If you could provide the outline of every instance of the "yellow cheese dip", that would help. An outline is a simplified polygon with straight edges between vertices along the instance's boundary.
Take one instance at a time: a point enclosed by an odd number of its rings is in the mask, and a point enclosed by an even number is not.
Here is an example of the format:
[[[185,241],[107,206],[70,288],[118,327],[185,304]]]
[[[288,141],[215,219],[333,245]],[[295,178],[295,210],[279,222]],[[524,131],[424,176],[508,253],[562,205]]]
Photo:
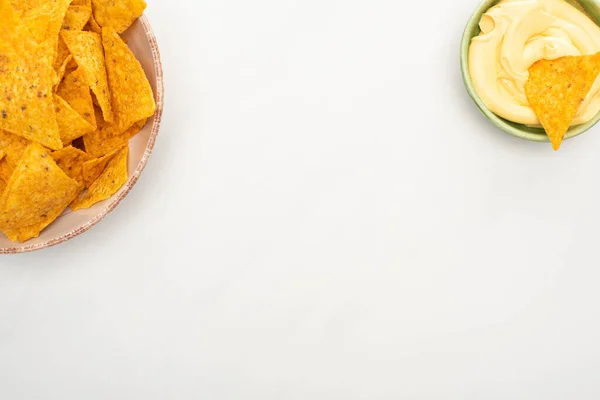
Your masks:
[[[586,15],[563,0],[504,0],[484,13],[480,22],[481,34],[473,38],[470,46],[468,63],[471,77],[477,93],[488,108],[500,117],[518,123],[529,125],[540,125],[539,121],[525,95],[524,86],[529,76],[528,69],[532,64],[541,59],[553,60],[565,56],[588,55],[600,52],[600,28]],[[593,118],[600,110],[600,77],[582,104],[572,125],[582,124]]]

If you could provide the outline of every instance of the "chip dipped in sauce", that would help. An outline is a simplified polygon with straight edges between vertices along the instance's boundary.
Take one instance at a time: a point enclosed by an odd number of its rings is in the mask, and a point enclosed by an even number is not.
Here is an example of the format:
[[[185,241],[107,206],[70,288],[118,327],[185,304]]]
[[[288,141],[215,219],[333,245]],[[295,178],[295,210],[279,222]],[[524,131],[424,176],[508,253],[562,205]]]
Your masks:
[[[530,76],[529,69],[539,60],[556,60],[566,56],[587,56],[600,52],[600,28],[585,14],[563,0],[503,0],[484,14],[480,22],[481,34],[472,39],[469,51],[468,65],[473,84],[479,96],[487,107],[495,114],[509,121],[531,126],[539,126],[541,122],[526,94],[525,86]],[[596,79],[590,89],[582,100],[577,112],[568,125],[578,125],[589,121],[600,112],[600,80]]]

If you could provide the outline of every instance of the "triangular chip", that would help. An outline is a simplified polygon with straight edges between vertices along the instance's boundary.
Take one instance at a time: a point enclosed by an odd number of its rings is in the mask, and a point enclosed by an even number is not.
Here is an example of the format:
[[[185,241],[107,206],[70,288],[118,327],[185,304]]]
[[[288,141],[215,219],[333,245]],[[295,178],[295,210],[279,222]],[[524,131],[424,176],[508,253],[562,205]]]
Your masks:
[[[108,199],[114,194],[127,182],[128,178],[127,164],[128,158],[128,147],[124,146],[111,160],[100,176],[79,199],[77,199],[71,204],[71,208],[75,211],[81,209],[89,208],[97,203]]]
[[[78,69],[65,76],[65,78],[58,87],[57,94],[69,103],[73,109],[79,113],[88,123],[92,125],[94,130],[95,130],[97,126],[92,98],[89,85],[88,85],[83,69],[79,68]]]
[[[71,4],[73,6],[86,6],[90,8],[92,7],[92,3],[91,0],[73,0]]]
[[[35,40],[40,43],[46,40],[48,32],[48,28],[52,19],[52,3],[45,3],[40,6],[36,7],[24,12],[21,18],[24,23]]]
[[[5,0],[0,0],[0,94],[0,128],[40,143],[50,148],[58,148],[62,146],[59,137],[52,104],[52,88],[54,72],[49,63],[50,53],[48,43],[37,45],[14,11],[11,4]]]
[[[61,31],[62,23],[65,17],[68,8],[72,0],[54,0],[54,6],[52,11],[51,18],[48,25],[48,29],[46,39],[51,41],[52,55],[53,57],[51,65],[53,65],[57,53],[59,40],[59,32]]]
[[[65,75],[67,68],[68,63],[72,60],[73,57],[71,55],[67,55],[69,56],[63,61],[63,65],[56,72],[56,76],[54,88],[55,93],[58,88],[58,84],[62,81]]]
[[[59,71],[63,64],[70,54],[70,53],[63,39],[59,35],[59,40],[57,50],[57,54],[55,58],[55,60],[53,64],[53,67],[55,71]]]
[[[5,184],[8,183],[13,171],[14,171],[14,168],[11,168],[5,156],[0,162],[0,180],[2,180]]]
[[[26,12],[32,9],[37,8],[43,5],[48,1],[46,0],[10,0],[10,2],[14,8],[14,9],[22,12]]]
[[[102,36],[106,57],[106,64],[112,98],[112,102],[115,119],[115,123],[120,129],[124,130],[130,127],[137,121],[148,118],[154,114],[156,107],[153,91],[141,65],[129,48],[112,28],[104,28]]]
[[[94,127],[90,124],[78,113],[63,99],[59,95],[54,95],[56,116],[59,128],[60,136],[63,143],[69,143],[85,134],[94,131]]]
[[[71,146],[70,146],[52,153],[52,157],[60,168],[64,171],[66,175],[75,180],[84,186],[83,169],[83,164],[93,158],[88,154]]]
[[[53,152],[52,157],[60,168],[64,171],[66,175],[78,182],[79,186],[78,192],[76,198],[85,190],[86,186],[83,179],[83,164],[91,159],[91,156],[84,152],[72,146],[68,146],[63,149]]]
[[[84,6],[78,5],[71,5],[67,10],[65,17],[62,24],[62,29],[65,30],[81,31],[85,26],[88,22],[92,13],[91,7]]]
[[[103,51],[101,36],[93,32],[79,31],[62,31],[61,35],[70,52],[73,56],[80,68],[82,68],[91,89],[98,101],[103,113],[104,120],[112,123],[113,117],[104,56],[104,49]]]
[[[6,156],[6,160],[11,169],[15,169],[20,161],[23,154],[30,142],[22,138],[18,137],[5,149]]]
[[[591,89],[600,71],[600,53],[590,56],[563,57],[555,60],[541,60],[532,65],[529,70],[529,78],[525,85],[525,93],[530,104],[545,130],[552,144],[554,150],[558,150],[564,138],[582,103]]]
[[[85,151],[94,157],[98,158],[110,153],[123,145],[140,132],[145,125],[147,120],[138,121],[129,129],[122,131],[113,124],[103,122],[101,112],[96,110],[97,130],[83,136],[83,140]]]
[[[14,49],[18,55],[25,59],[29,58],[33,51],[35,51],[38,45],[25,25],[19,17],[13,8],[13,5],[7,0],[0,0],[0,47],[10,47]]]
[[[105,156],[87,161],[83,165],[83,177],[85,185],[89,188],[93,183],[103,172],[110,161],[122,148],[122,147]]]
[[[142,15],[147,5],[144,0],[122,0],[118,1],[112,0],[92,0],[93,5],[94,17],[98,24],[102,27],[111,27],[119,33],[123,32],[138,18]]]
[[[0,230],[6,234],[11,240],[22,242],[38,236],[40,232],[60,215],[77,194],[79,185],[76,181],[71,179],[59,168],[46,150],[38,144],[32,143],[26,149],[21,160],[12,175],[0,200]]]

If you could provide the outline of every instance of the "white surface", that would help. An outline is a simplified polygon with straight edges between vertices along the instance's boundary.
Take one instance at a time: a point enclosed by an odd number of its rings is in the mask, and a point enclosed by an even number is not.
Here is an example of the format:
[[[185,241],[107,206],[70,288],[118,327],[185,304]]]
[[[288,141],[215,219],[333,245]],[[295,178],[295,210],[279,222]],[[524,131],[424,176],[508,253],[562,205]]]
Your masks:
[[[44,252],[0,258],[0,399],[262,399],[478,399],[598,399],[600,364],[600,324],[596,316],[600,275],[596,233],[600,220],[600,128],[570,141],[555,155],[547,145],[524,142],[493,129],[471,104],[462,86],[458,65],[459,38],[476,0],[408,2],[393,0],[256,0],[150,0],[148,13],[162,49],[167,93],[163,128],[153,155],[138,185],[114,213],[84,236]]]

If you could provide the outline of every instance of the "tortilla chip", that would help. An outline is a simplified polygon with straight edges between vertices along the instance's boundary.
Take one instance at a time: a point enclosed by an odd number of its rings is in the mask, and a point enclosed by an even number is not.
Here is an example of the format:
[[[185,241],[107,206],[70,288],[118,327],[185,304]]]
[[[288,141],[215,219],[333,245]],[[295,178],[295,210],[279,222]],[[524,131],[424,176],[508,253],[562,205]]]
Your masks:
[[[70,146],[52,153],[52,157],[57,164],[65,173],[68,177],[75,180],[79,183],[83,191],[84,185],[83,166],[85,162],[89,161],[93,158],[82,151],[71,146]]]
[[[106,57],[106,64],[112,98],[112,102],[115,119],[114,123],[122,130],[129,128],[137,121],[148,118],[154,114],[156,107],[153,91],[141,65],[129,48],[112,28],[104,28],[102,36]]]
[[[62,80],[63,80],[66,73],[68,63],[72,60],[73,57],[71,55],[67,55],[69,56],[63,61],[63,65],[58,69],[56,73],[56,77],[54,87],[54,92],[56,93],[58,86]]]
[[[108,199],[120,189],[128,181],[128,170],[127,166],[128,158],[128,147],[124,146],[110,161],[100,176],[92,184],[89,188],[86,193],[72,203],[71,207],[74,211],[91,207],[97,203]]]
[[[71,4],[73,6],[85,6],[90,8],[92,7],[92,3],[91,0],[73,0]]]
[[[122,149],[123,146],[105,156],[88,161],[84,163],[83,168],[83,178],[86,186],[89,188],[93,183],[102,173],[112,158]]]
[[[63,143],[68,143],[81,136],[94,130],[94,127],[89,123],[63,99],[59,95],[54,95],[55,107],[55,111],[61,139]]]
[[[53,66],[54,70],[57,71],[61,68],[64,62],[70,54],[70,53],[63,39],[59,35],[59,40],[57,50],[57,54],[54,61]]]
[[[22,138],[6,131],[0,130],[0,150],[6,150],[14,141],[18,140],[22,140]]]
[[[25,25],[19,17],[13,8],[12,4],[7,0],[0,0],[0,30],[2,33],[2,41],[0,41],[0,48],[4,47],[4,46],[13,48],[17,54],[25,59],[28,59],[32,53],[37,48],[38,44],[33,37]]]
[[[86,152],[94,157],[101,157],[110,153],[124,144],[128,143],[130,139],[139,133],[146,123],[146,120],[142,120],[137,122],[130,128],[123,132],[114,125],[106,123],[103,124],[99,123],[99,128],[94,132],[84,135],[83,140]]]
[[[79,185],[76,181],[69,178],[57,165],[45,149],[37,143],[32,143],[27,147],[19,164],[13,173],[0,200],[0,230],[6,234],[10,240],[22,242],[38,236],[40,232],[60,215],[72,200],[76,197]]]
[[[78,31],[62,31],[61,35],[80,68],[82,68],[88,82],[92,91],[96,96],[102,110],[104,121],[113,122],[113,116],[108,85],[108,80],[107,76],[101,37],[97,34],[92,32]]]
[[[36,7],[24,12],[21,18],[24,23],[35,40],[40,43],[47,39],[48,29],[53,16],[53,8],[51,3],[45,3],[40,6]]]
[[[71,5],[67,10],[65,17],[63,21],[61,29],[64,30],[68,30],[81,31],[85,26],[88,22],[92,13],[91,7],[89,7],[78,5]]]
[[[17,10],[24,12],[30,11],[32,9],[37,8],[43,5],[47,0],[10,0],[10,2],[16,11]]]
[[[18,165],[25,150],[29,144],[29,142],[22,138],[18,138],[12,142],[5,150],[6,156],[6,160],[11,169],[14,169]]]
[[[5,156],[0,162],[0,180],[2,180],[5,184],[8,183],[14,169],[15,168],[11,168]]]
[[[52,83],[49,76],[44,79],[18,61],[18,56],[14,53],[0,51],[0,93],[4,94],[0,99],[0,128],[30,140],[38,142],[49,148],[58,149],[62,147],[52,103]],[[30,82],[39,82],[34,85]]]
[[[144,0],[122,0],[118,1],[112,0],[92,0],[95,20],[102,28],[111,27],[119,33],[123,32],[138,18],[142,15],[147,5]]]
[[[102,28],[98,24],[95,19],[93,13],[92,14],[88,23],[86,26],[85,30],[91,31],[96,33],[101,34],[102,30]]]
[[[62,83],[58,86],[57,93],[62,98],[93,127],[93,131],[97,129],[97,126],[92,98],[89,85],[88,84],[83,69],[79,68],[66,76]]]
[[[541,60],[532,65],[529,70],[529,78],[525,85],[525,92],[531,106],[538,117],[548,136],[555,151],[559,149],[563,139],[578,111],[583,101],[591,89],[600,71],[600,53],[590,56],[564,57],[554,60]]]

